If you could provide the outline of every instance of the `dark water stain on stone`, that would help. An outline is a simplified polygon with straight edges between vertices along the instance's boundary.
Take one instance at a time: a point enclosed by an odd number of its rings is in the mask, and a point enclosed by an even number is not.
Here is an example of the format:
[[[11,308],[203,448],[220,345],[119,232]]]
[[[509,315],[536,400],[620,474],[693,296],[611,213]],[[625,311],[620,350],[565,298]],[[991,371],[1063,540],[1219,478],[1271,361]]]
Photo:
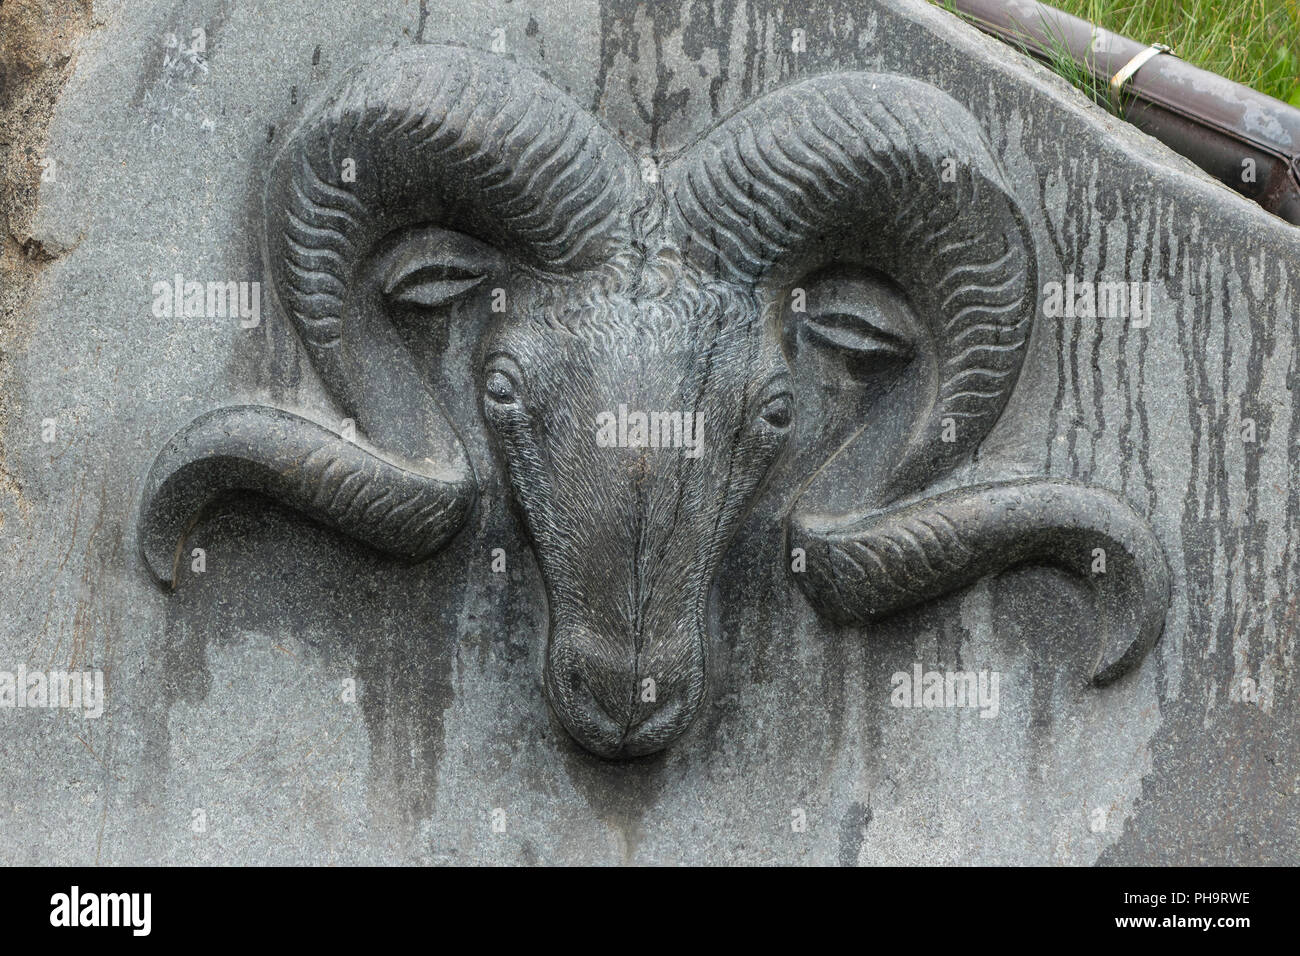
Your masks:
[[[1057,446],[1056,438],[1060,433],[1060,420],[1063,414],[1067,384],[1066,379],[1066,336],[1064,319],[1048,319],[1054,338],[1053,354],[1055,361],[1056,388],[1048,414],[1048,427],[1047,431],[1049,442],[1047,465],[1050,470]],[[1070,259],[1070,254],[1064,236],[1060,234],[1064,227],[1058,229],[1049,216],[1046,217],[1047,233],[1056,253],[1056,262],[1063,270]],[[1047,194],[1047,177],[1042,177],[1040,185],[1040,201],[1046,209],[1051,207]],[[1053,277],[1053,281],[1063,281],[1064,275]],[[1042,316],[1041,304],[1037,315]]]
[[[1134,423],[1134,381],[1129,367],[1128,348],[1133,322],[1128,318],[1123,318],[1119,329],[1116,354],[1117,370],[1117,387],[1123,395],[1124,411],[1119,426],[1117,439],[1119,451],[1120,493],[1125,494],[1128,490],[1134,455],[1134,445],[1132,436]],[[1138,224],[1130,220],[1124,220],[1124,245],[1123,262],[1132,264],[1136,250]],[[1132,270],[1130,266],[1126,270],[1126,279],[1132,279]]]
[[[1057,319],[1063,323],[1070,323],[1067,353],[1069,370],[1070,395],[1073,419],[1066,433],[1070,476],[1081,476],[1081,462],[1078,443],[1083,414],[1082,380],[1080,370],[1080,356],[1083,340],[1083,320],[1077,317],[1073,319]],[[1094,192],[1092,182],[1085,180],[1076,161],[1072,166],[1072,177],[1076,199],[1071,208],[1080,212],[1070,217],[1073,234],[1071,257],[1065,265],[1067,276],[1074,276],[1076,281],[1084,278],[1080,273],[1086,261],[1087,246],[1090,240],[1094,213]]]
[[[843,867],[857,867],[860,853],[865,840],[866,832],[872,821],[873,815],[870,806],[854,800],[849,806],[840,824],[838,852],[838,864]]]
[[[1093,433],[1089,473],[1094,470],[1102,434],[1107,428],[1106,404],[1107,400],[1102,371],[1102,357],[1110,322],[1117,322],[1122,328],[1128,325],[1126,316],[1100,316],[1101,304],[1098,300],[1098,317],[1093,320],[1093,331],[1090,346],[1090,360]],[[1095,198],[1097,245],[1097,258],[1091,278],[1094,283],[1105,281],[1110,240],[1113,224],[1118,216],[1115,193],[1104,188],[1098,190]],[[1131,260],[1125,260],[1124,267],[1126,279],[1131,268]]]
[[[1272,617],[1274,634],[1295,634],[1300,627],[1300,562],[1296,561],[1297,550],[1300,546],[1300,455],[1288,455],[1286,504],[1282,518],[1285,546],[1274,573],[1278,593],[1284,597],[1274,605]],[[1288,293],[1292,301],[1290,337],[1292,352],[1285,379],[1285,387],[1293,406],[1286,437],[1285,449],[1300,449],[1300,415],[1295,412],[1294,405],[1300,392],[1300,305],[1293,301],[1300,290],[1293,286],[1287,290],[1287,274],[1279,262],[1275,284],[1278,297]],[[1286,670],[1281,670],[1281,683],[1284,689],[1293,684]],[[1282,699],[1293,699],[1293,695],[1284,695]]]
[[[1138,331],[1138,398],[1137,405],[1141,439],[1135,451],[1144,480],[1146,510],[1148,514],[1155,514],[1159,504],[1154,472],[1151,466],[1151,429],[1148,410],[1149,398],[1146,387],[1146,371],[1147,357],[1151,342],[1150,324],[1154,320],[1149,311],[1154,308],[1154,299],[1148,291],[1147,307],[1148,311],[1147,326]],[[1148,289],[1158,273],[1156,255],[1160,255],[1160,262],[1168,262],[1167,247],[1159,242],[1156,237],[1163,234],[1160,224],[1161,203],[1154,200],[1151,204],[1151,219],[1142,236],[1145,249],[1140,277]]]
[[[417,27],[414,38],[415,43],[424,43],[424,32],[426,27],[429,10],[428,12],[427,0],[419,0],[418,17]]]
[[[444,745],[444,714],[455,699],[450,673],[465,575],[448,574],[449,567],[467,567],[466,541],[456,541],[429,564],[403,565],[259,497],[252,495],[219,503],[207,520],[200,522],[185,549],[205,548],[207,569],[204,574],[183,574],[168,602],[161,657],[168,711],[179,700],[200,704],[210,693],[210,649],[244,642],[252,635],[286,635],[307,643],[335,669],[356,677],[358,702],[370,736],[371,809],[408,830],[433,812]],[[167,729],[163,726],[159,749],[165,752]]]
[[[637,852],[644,838],[646,816],[656,805],[663,790],[671,778],[686,775],[681,768],[681,751],[691,746],[688,738],[677,742],[676,748],[631,760],[613,761],[597,757],[582,749],[567,733],[552,714],[550,718],[554,731],[550,736],[559,750],[567,776],[597,818],[620,834],[622,846],[622,863],[635,864]]]

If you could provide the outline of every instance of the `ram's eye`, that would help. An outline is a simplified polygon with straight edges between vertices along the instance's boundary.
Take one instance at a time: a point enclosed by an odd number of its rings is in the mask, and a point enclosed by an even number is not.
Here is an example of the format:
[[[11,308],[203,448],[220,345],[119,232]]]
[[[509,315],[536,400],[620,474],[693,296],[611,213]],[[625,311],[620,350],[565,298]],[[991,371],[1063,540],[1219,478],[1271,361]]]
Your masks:
[[[507,374],[496,369],[488,374],[485,386],[485,390],[489,398],[499,404],[510,404],[517,401],[517,395],[515,384]]]
[[[518,365],[508,355],[498,353],[490,357],[484,371],[484,399],[486,410],[504,411],[518,409],[521,405],[523,375]]]
[[[918,333],[918,325],[904,292],[887,279],[866,270],[840,266],[809,277],[806,281],[806,314],[794,316],[805,340],[843,355],[856,367],[870,367],[878,362],[909,358],[913,355]]]
[[[913,346],[907,338],[885,327],[878,310],[834,311],[809,316],[804,326],[809,337],[855,358],[907,358],[913,353]]]
[[[390,301],[405,304],[433,307],[448,303],[460,297],[481,283],[487,276],[481,272],[477,274],[454,265],[432,264],[405,274],[385,288],[385,293]]]
[[[382,290],[385,297],[391,303],[429,308],[445,305],[462,297],[481,284],[494,269],[495,255],[491,248],[464,234],[435,227],[422,227],[403,239],[393,251],[383,277]]]

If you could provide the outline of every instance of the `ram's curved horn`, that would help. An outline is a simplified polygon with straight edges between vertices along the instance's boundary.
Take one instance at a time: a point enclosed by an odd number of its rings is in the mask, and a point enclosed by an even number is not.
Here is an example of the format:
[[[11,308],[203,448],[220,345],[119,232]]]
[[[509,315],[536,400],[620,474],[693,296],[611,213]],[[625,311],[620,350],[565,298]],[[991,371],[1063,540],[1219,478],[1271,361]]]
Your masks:
[[[1034,561],[1060,565],[1092,583],[1101,600],[1104,639],[1092,672],[1098,685],[1114,680],[1142,659],[1161,633],[1171,591],[1167,566],[1158,544],[1142,518],[1112,493],[1064,480],[1026,479],[959,488],[906,506],[870,514],[855,521],[824,522],[804,513],[795,513],[788,526],[788,547],[805,549],[807,566],[804,589],[824,614],[842,623],[860,625],[947,593],[1014,564]],[[1096,548],[1105,552],[1105,573],[1095,571]]]
[[[472,473],[455,463],[440,468],[429,461],[415,462],[344,439],[320,425],[281,410],[263,406],[231,406],[202,415],[174,437],[159,453],[143,496],[148,503],[140,527],[140,546],[151,571],[161,582],[172,582],[190,524],[216,496],[233,489],[256,491],[292,505],[308,515],[397,556],[416,560],[433,554],[464,521],[476,497]]]
[[[923,83],[892,76],[842,72],[814,78],[776,91],[722,122],[667,171],[665,179],[682,250],[699,266],[751,283],[825,263],[846,248],[900,285],[925,325],[933,386],[888,480],[851,515],[811,515],[796,501],[788,525],[791,546],[806,549],[808,572],[794,577],[819,612],[839,621],[860,622],[950,591],[1023,560],[1047,560],[1080,570],[1079,548],[1110,547],[1122,557],[1107,581],[1132,602],[1135,626],[1108,635],[1097,680],[1110,680],[1141,658],[1160,632],[1169,597],[1168,567],[1149,526],[1120,499],[1073,484],[1046,480],[980,485],[898,506],[971,456],[1001,415],[1019,376],[1037,304],[1036,255],[1025,218],[976,120],[951,97]],[[850,439],[837,454],[863,454],[862,443]]]
[[[362,441],[351,443],[312,421],[275,409],[244,406],[204,416],[182,429],[153,464],[142,505],[140,544],[150,569],[161,580],[170,581],[180,539],[199,509],[224,490],[257,489],[382,549],[417,559],[431,555],[460,527],[473,504],[477,488],[465,449],[386,314],[380,294],[356,281],[381,240],[406,227],[432,225],[462,233],[501,252],[504,261],[550,273],[596,267],[624,245],[635,180],[633,161],[625,149],[579,106],[546,82],[497,58],[463,49],[423,46],[387,55],[352,74],[322,108],[309,115],[274,161],[265,194],[264,258],[279,301],[293,322],[324,384],[356,426]]]
[[[816,250],[835,237],[850,236],[867,263],[903,286],[934,342],[926,354],[937,364],[934,388],[881,501],[915,490],[968,455],[1001,416],[1021,366],[1035,306],[1035,259],[1025,220],[1004,185],[979,129],[959,104],[929,85],[902,78],[861,73],[840,73],[814,78],[773,92],[719,125],[665,175],[687,255],[702,267],[748,282],[792,261],[822,264]],[[942,441],[945,418],[957,421],[956,441]]]

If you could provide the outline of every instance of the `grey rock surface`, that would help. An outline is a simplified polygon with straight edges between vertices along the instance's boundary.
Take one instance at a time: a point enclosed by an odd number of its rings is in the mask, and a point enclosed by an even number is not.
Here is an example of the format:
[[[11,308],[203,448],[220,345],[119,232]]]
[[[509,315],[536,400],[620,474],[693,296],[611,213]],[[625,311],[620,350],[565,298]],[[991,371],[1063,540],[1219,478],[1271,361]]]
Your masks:
[[[0,671],[102,670],[104,713],[0,707],[0,862],[640,863],[1296,863],[1300,836],[1294,667],[1300,536],[1300,417],[1294,415],[1300,236],[1038,68],[921,0],[825,3],[306,4],[99,3],[51,116],[42,153],[58,171],[41,185],[27,239],[46,252],[20,306],[6,319],[0,484]],[[652,735],[610,746],[548,679],[547,633],[625,582],[593,561],[565,584],[537,522],[545,501],[483,395],[509,399],[469,304],[431,320],[421,309],[457,278],[419,265],[451,239],[423,231],[376,256],[376,283],[403,301],[393,342],[339,372],[276,261],[288,214],[266,196],[294,187],[294,151],[351,75],[375,78],[396,62],[422,76],[450,45],[452,58],[572,103],[591,165],[578,187],[661,197],[670,287],[686,288],[687,268],[732,282],[774,325],[752,324],[754,342],[782,337],[794,408],[785,449],[732,474],[705,453],[702,473],[733,489],[753,478],[724,547],[683,552],[705,605],[683,632],[703,644],[678,685],[690,705]],[[881,210],[962,217],[932,178],[849,186],[823,221],[796,200],[765,209],[771,190],[727,186],[716,164],[741,123],[785,145],[850,101],[871,117],[871,77],[885,74],[881,117],[900,99],[934,127],[908,136],[941,174],[948,140],[965,184],[982,177],[981,223],[1021,249],[999,288],[1023,288],[996,340],[1018,363],[982,406],[948,405],[982,424],[949,444],[919,411],[944,365],[931,324],[948,298]],[[446,521],[415,546],[373,531],[376,500],[347,513],[305,506],[292,470],[322,442],[401,459],[412,488],[457,488]],[[857,584],[828,571],[835,550],[891,551],[879,514],[910,520],[912,542],[936,533],[927,501],[947,509],[969,553],[960,569],[929,549]],[[1075,288],[1138,283],[1148,312],[1132,316],[1058,314],[1053,283]],[[177,314],[169,291],[183,281],[262,283],[243,314]],[[419,225],[457,205],[401,166],[381,186]],[[545,527],[616,548],[636,515],[597,505]],[[913,679],[927,672],[979,674],[985,706],[929,707]],[[867,152],[844,130],[802,166],[840,183]],[[864,348],[850,313],[875,317],[869,352],[916,367],[871,386],[854,361]],[[590,249],[636,232],[632,204],[609,220],[567,223]],[[205,492],[242,484],[256,459],[261,493],[222,496],[190,526]],[[810,320],[781,313],[790,288],[809,278]],[[865,254],[885,277],[818,270]],[[868,410],[871,442],[844,443],[854,415]],[[501,211],[471,223],[481,240],[508,228]],[[421,380],[451,432],[417,411]],[[763,152],[739,134],[732,174]],[[395,84],[375,82],[359,104],[387,103]],[[783,266],[795,223],[817,227]],[[520,234],[500,234],[495,250],[522,257]],[[789,548],[803,544],[810,569],[792,572]],[[650,528],[693,528],[656,513]],[[574,357],[554,367],[576,381]]]

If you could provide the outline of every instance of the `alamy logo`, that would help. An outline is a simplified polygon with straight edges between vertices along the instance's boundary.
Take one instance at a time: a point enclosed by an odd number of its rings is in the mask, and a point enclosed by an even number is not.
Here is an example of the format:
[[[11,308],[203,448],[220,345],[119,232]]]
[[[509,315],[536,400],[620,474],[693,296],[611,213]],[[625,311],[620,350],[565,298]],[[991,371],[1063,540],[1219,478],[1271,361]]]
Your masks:
[[[182,274],[176,274],[172,282],[161,280],[152,285],[153,300],[152,311],[154,316],[160,318],[239,318],[241,327],[248,329],[260,325],[260,282],[187,281]]]
[[[51,898],[50,924],[55,927],[131,927],[135,936],[148,936],[151,931],[151,893],[81,893],[78,886],[73,885],[69,893],[54,894]]]
[[[0,671],[0,709],[15,708],[56,708],[82,710],[86,718],[97,718],[102,716],[104,705],[104,676],[102,671],[29,671],[21,664],[16,672]]]
[[[627,404],[619,404],[617,414],[604,410],[596,416],[596,442],[599,447],[682,449],[686,458],[697,458],[702,452],[704,424],[703,413],[656,411],[629,411]]]
[[[999,695],[1000,673],[995,671],[923,671],[921,663],[915,663],[911,674],[897,671],[892,676],[891,705],[895,707],[931,709],[965,707],[980,708],[980,718],[995,718],[999,712]]]
[[[1043,315],[1049,318],[1128,318],[1135,329],[1149,327],[1151,320],[1151,287],[1149,282],[1108,282],[1076,281],[1073,275],[1067,275],[1064,282],[1052,281],[1043,284]]]

